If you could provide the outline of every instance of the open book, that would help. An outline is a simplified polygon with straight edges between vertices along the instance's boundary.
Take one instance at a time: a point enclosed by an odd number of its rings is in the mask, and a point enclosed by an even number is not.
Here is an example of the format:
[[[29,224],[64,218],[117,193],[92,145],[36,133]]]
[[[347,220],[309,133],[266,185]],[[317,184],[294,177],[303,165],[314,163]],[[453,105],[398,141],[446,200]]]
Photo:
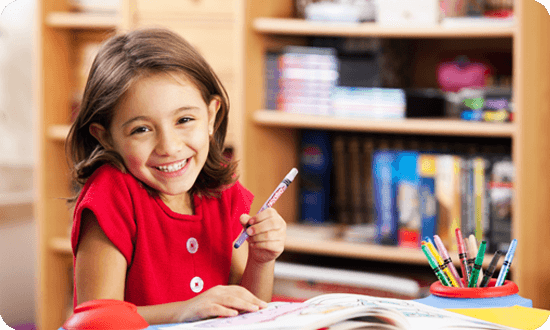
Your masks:
[[[414,301],[386,298],[382,298],[353,294],[323,294],[301,303],[285,302],[273,302],[266,308],[257,312],[243,314],[233,317],[212,319],[189,323],[160,327],[164,330],[206,329],[217,328],[227,330],[289,329],[312,330],[323,328],[333,330],[366,329],[408,330],[465,329],[515,329],[465,316],[429,306]]]

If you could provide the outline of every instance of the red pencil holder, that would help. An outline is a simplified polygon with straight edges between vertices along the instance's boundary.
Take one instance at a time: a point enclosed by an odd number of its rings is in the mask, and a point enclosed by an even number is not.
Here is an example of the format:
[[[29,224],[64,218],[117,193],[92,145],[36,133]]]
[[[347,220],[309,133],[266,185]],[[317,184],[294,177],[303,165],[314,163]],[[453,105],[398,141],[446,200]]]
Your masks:
[[[512,281],[505,281],[502,286],[495,287],[496,279],[491,279],[487,287],[479,288],[472,288],[450,287],[442,285],[439,281],[433,283],[430,287],[430,291],[431,295],[425,298],[415,300],[417,301],[432,306],[440,308],[465,308],[508,307],[516,305],[527,307],[532,307],[532,301],[518,295],[519,290],[518,286]]]

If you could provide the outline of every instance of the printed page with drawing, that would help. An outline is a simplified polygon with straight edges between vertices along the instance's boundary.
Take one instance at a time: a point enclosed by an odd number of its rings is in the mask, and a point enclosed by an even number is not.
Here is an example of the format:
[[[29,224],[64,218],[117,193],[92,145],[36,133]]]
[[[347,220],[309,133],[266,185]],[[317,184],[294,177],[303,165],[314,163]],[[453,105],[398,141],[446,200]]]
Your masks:
[[[163,327],[160,329],[167,330],[208,329],[240,330],[291,329],[313,330],[325,327],[336,330],[359,329],[425,330],[448,329],[514,329],[508,327],[476,319],[425,305],[414,301],[386,298],[382,298],[353,294],[325,294],[310,299],[303,303],[273,302],[265,309],[252,313],[246,313],[233,317],[212,319]]]

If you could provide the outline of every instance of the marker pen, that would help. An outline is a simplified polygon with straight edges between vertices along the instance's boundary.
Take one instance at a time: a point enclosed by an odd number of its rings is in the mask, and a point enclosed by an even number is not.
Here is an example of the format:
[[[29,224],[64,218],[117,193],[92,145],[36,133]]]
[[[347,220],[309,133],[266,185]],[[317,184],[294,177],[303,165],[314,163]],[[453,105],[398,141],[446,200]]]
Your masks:
[[[298,171],[296,168],[292,168],[292,169],[285,177],[282,182],[278,185],[274,191],[267,200],[262,207],[257,213],[257,214],[272,206],[278,199],[297,175]],[[240,235],[234,244],[234,248],[239,248],[249,236],[246,232],[246,229],[250,226],[247,226]]]
[[[434,242],[429,236],[425,236],[424,241],[428,242],[426,243],[431,243],[436,249],[437,251],[438,249],[438,248],[434,243]]]
[[[456,228],[455,232],[456,236],[457,243],[458,249],[458,254],[461,264],[462,277],[462,282],[467,285],[469,281],[470,273],[468,265],[468,258],[465,247],[462,235],[460,228]]]
[[[477,255],[478,255],[478,248],[476,239],[474,235],[470,234],[468,242],[469,246],[469,262],[473,259],[472,267],[470,272],[471,276],[472,276],[475,264],[475,260]],[[483,276],[483,272],[480,268],[479,273],[477,280],[476,286],[479,285]]]
[[[449,281],[453,287],[459,287],[459,285],[454,277],[435,248],[433,244],[432,244],[428,242],[422,244],[426,245],[445,275],[448,277]]]
[[[486,241],[482,241],[479,248],[474,265],[471,276],[469,282],[468,287],[473,288],[477,287],[477,284],[483,261],[486,248]]]
[[[443,259],[444,263],[448,268],[456,280],[459,286],[460,287],[464,287],[463,283],[460,278],[460,276],[457,271],[441,239],[438,235],[434,235],[434,241],[438,250],[440,254]]]
[[[445,275],[443,273],[441,269],[434,258],[428,250],[428,247],[424,244],[423,243],[421,247],[423,252],[427,258],[430,266],[441,283],[445,286],[452,286]]]
[[[480,285],[480,287],[486,287],[488,284],[493,275],[501,255],[503,254],[503,252],[499,250],[497,250],[494,255],[486,271],[482,281]]]
[[[513,239],[507,252],[502,266],[497,279],[495,286],[502,286],[507,275],[514,256],[517,244],[517,239]]]

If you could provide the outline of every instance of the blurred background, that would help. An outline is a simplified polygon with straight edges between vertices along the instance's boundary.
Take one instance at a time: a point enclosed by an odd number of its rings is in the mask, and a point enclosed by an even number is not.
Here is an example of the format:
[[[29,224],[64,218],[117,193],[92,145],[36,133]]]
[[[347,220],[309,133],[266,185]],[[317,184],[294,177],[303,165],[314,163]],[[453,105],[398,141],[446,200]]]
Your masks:
[[[33,112],[33,43],[35,36],[35,21],[36,0],[16,0],[6,6],[0,16],[0,252],[0,315],[7,324],[13,327],[18,325],[20,329],[30,329],[35,319],[37,272],[37,229],[32,207],[33,197],[32,188],[35,153],[33,132],[36,118]]]
[[[456,262],[457,252],[453,237],[455,228],[488,242],[487,263],[495,250],[506,250],[512,237],[520,240],[509,278],[519,285],[522,296],[532,299],[535,307],[550,309],[550,278],[550,252],[539,248],[547,243],[550,226],[550,178],[546,171],[550,158],[550,75],[550,16],[544,6],[534,0],[334,0],[14,0],[0,14],[0,270],[0,317],[16,330],[57,329],[72,312],[72,254],[69,238],[73,215],[63,199],[76,193],[64,155],[64,140],[79,107],[89,68],[101,42],[115,33],[143,27],[165,26],[188,39],[212,66],[230,94],[231,107],[225,155],[239,160],[240,181],[256,195],[252,210],[257,210],[290,168],[297,167],[301,173],[275,206],[289,225],[285,251],[276,265],[275,299],[300,301],[325,292],[351,292],[407,299],[425,297],[435,277],[419,247],[424,238],[439,234]]]

